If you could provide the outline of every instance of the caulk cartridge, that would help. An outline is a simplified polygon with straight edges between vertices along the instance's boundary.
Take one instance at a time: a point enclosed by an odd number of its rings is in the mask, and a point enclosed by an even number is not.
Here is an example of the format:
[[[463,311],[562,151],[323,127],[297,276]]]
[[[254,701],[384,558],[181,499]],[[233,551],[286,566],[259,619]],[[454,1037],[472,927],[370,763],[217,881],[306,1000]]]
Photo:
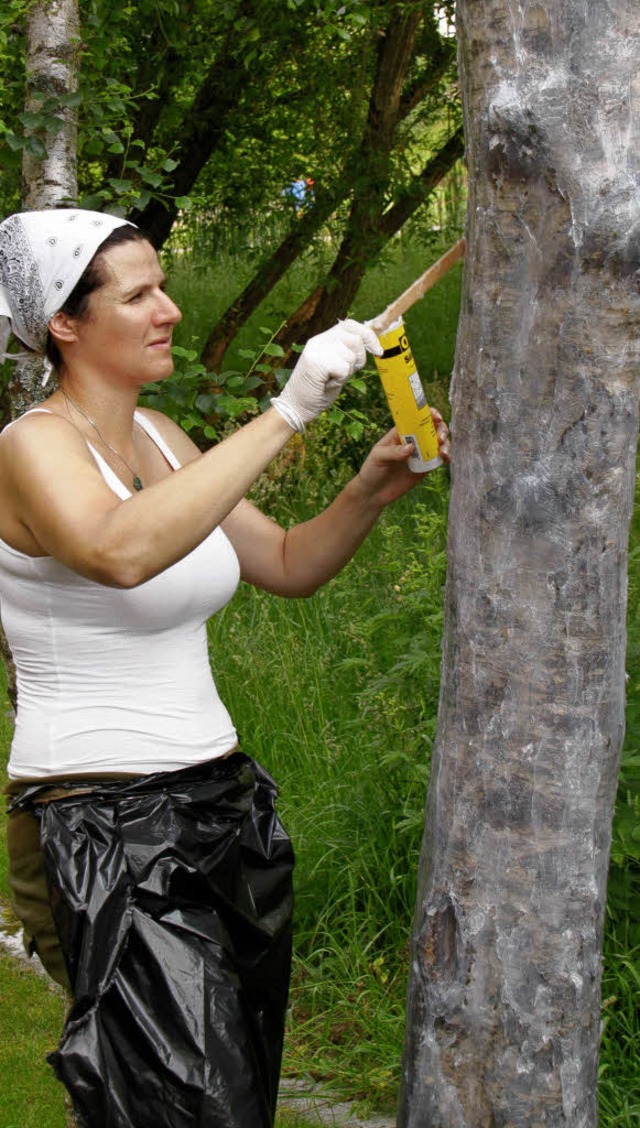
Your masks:
[[[424,473],[441,465],[437,433],[411,351],[403,321],[400,317],[382,333],[377,334],[384,351],[382,357],[375,357],[375,361],[394,422],[402,441],[414,444],[414,452],[408,460],[408,467],[416,473]]]

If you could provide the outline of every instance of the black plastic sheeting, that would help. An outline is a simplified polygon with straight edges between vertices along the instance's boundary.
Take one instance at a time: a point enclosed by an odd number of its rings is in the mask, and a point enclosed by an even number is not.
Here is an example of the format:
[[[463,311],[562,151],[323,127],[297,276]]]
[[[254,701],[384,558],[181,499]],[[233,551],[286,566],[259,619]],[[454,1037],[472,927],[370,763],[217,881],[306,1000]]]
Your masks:
[[[68,780],[69,796],[43,804],[47,788],[28,788],[13,808],[31,809],[41,817],[41,835],[52,909],[73,986],[73,1000],[58,1050],[48,1057],[57,1075],[70,1092],[81,1128],[270,1128],[274,1119],[290,970],[293,851],[275,812],[276,785],[266,772],[242,753],[181,771],[101,784],[88,794],[73,794],[88,783]]]

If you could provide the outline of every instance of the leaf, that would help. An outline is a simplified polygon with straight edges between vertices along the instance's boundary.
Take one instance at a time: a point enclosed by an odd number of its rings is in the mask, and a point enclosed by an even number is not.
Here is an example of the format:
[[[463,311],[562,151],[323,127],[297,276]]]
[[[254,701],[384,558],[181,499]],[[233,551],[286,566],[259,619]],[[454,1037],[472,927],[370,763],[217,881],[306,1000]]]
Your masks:
[[[25,147],[30,154],[39,160],[44,160],[47,156],[47,149],[41,140],[37,137],[32,135],[27,138],[25,143]]]
[[[285,356],[285,351],[281,346],[273,342],[265,344],[263,351],[266,355],[280,358]]]
[[[124,194],[130,191],[133,185],[133,181],[129,179],[109,178],[108,182],[118,194]]]
[[[23,125],[28,129],[38,129],[47,125],[48,117],[41,112],[26,111],[18,115],[18,118]]]
[[[181,424],[184,430],[188,432],[193,429],[201,427],[203,422],[202,417],[193,412],[188,412],[181,421]]]
[[[94,137],[89,139],[83,147],[83,151],[86,156],[98,156],[104,151],[105,147],[104,145],[98,137]]]
[[[147,190],[141,190],[133,202],[135,207],[140,210],[144,209],[152,198],[152,193]]]
[[[63,106],[71,108],[77,108],[83,103],[83,94],[79,92],[75,92],[73,93],[63,94],[58,96],[58,101]]]
[[[175,170],[178,166],[178,162],[171,158],[167,158],[161,165],[163,171],[167,172],[171,172]]]
[[[15,151],[10,149],[6,150],[2,154],[2,165],[5,171],[9,169],[17,169],[20,167],[22,160],[22,155],[21,151]]]
[[[196,358],[197,354],[195,350],[183,348],[182,346],[174,345],[171,350],[173,356],[181,357],[188,361],[192,361]]]
[[[102,206],[104,202],[104,193],[93,193],[85,196],[80,200],[81,207],[91,210],[99,210]]]
[[[195,406],[204,413],[209,413],[214,409],[216,398],[217,398],[215,393],[204,393],[197,396],[195,403]]]
[[[4,140],[9,148],[15,152],[21,151],[24,147],[26,143],[26,138],[17,136],[17,135],[11,132],[7,132],[4,137]]]
[[[149,169],[143,166],[140,170],[140,173],[143,180],[155,188],[159,188],[163,181],[162,174]]]
[[[175,203],[177,207],[181,210],[186,211],[190,210],[193,205],[192,199],[188,196],[180,196],[175,198]]]

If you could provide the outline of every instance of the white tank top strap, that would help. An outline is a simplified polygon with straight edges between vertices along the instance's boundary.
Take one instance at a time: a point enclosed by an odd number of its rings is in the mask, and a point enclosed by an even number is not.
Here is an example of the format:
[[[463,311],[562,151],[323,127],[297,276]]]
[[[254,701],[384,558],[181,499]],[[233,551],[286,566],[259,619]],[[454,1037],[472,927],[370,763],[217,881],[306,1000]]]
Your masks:
[[[107,485],[124,501],[133,495],[120,479],[105,460],[86,438],[86,444],[94,459]],[[136,411],[134,417],[139,426],[146,432],[159,449],[173,470],[179,469],[181,464],[154,424],[140,412]],[[38,413],[57,414],[48,409],[35,407],[30,409],[16,419],[6,424],[4,431],[30,414]]]
[[[133,495],[131,492],[114,472],[106,461],[85,437],[86,445],[93,457],[107,486],[122,500],[126,500]]]
[[[181,464],[176,457],[154,424],[140,412],[136,411],[134,417],[139,426],[145,431],[160,450],[174,471],[180,468]]]
[[[23,419],[28,415],[36,413],[56,414],[48,409],[40,408],[32,408],[8,423],[4,426],[3,431],[5,431]]]

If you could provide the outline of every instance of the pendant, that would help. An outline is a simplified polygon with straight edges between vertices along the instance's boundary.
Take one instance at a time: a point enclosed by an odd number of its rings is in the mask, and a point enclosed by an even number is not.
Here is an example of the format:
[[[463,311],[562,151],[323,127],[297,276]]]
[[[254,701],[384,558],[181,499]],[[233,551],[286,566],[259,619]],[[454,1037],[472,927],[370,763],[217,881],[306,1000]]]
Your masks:
[[[143,484],[139,476],[135,475],[133,478],[133,487],[135,491],[139,491],[143,490]]]

